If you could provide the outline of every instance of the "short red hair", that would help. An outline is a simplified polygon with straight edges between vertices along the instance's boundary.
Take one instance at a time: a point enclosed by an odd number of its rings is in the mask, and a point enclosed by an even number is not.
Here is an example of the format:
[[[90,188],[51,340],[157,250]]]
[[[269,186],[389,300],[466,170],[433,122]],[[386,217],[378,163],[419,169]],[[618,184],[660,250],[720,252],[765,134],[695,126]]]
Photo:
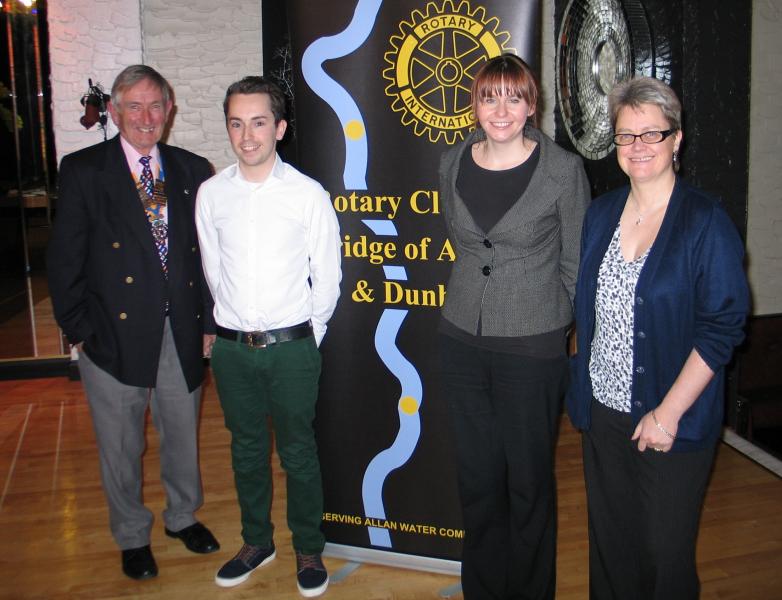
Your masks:
[[[525,61],[513,54],[503,54],[489,60],[481,68],[476,75],[472,85],[471,92],[473,114],[477,115],[478,102],[488,97],[501,96],[519,97],[524,99],[533,111],[529,118],[534,126],[538,127],[538,115],[537,106],[539,90],[535,75]],[[476,126],[480,125],[476,121]]]

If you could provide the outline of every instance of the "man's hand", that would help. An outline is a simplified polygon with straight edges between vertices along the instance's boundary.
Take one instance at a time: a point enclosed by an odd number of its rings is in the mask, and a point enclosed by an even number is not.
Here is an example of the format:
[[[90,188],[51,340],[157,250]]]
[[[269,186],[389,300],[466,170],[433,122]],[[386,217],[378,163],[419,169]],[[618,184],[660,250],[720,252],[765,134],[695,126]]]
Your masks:
[[[212,349],[215,342],[216,336],[215,334],[203,334],[203,356],[206,358],[210,358],[212,353]]]

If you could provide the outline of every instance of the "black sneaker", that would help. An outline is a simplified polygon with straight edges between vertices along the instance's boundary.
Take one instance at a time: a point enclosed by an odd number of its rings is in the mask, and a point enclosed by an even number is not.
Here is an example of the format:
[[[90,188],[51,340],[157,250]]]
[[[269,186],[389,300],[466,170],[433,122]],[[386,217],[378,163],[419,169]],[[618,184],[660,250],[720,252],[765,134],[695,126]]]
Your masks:
[[[276,557],[275,545],[272,541],[268,547],[263,547],[244,544],[236,556],[222,566],[215,576],[215,583],[221,587],[232,587],[240,584],[247,580],[252,572],[256,569],[269,563]]]
[[[324,593],[328,587],[329,579],[326,569],[322,562],[320,554],[313,554],[309,555],[296,551],[297,571],[297,583],[300,594],[305,597],[315,597]]]

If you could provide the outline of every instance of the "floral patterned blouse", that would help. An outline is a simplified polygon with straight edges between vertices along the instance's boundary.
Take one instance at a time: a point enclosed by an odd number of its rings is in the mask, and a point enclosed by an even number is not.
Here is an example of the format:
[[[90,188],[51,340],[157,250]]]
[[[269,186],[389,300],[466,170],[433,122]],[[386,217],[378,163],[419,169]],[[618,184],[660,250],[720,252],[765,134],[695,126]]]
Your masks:
[[[649,248],[644,254],[629,262],[622,255],[620,243],[620,227],[618,224],[599,268],[595,309],[596,313],[595,333],[593,338],[589,370],[595,399],[607,406],[619,411],[629,413],[632,382],[634,312],[635,288],[641,271],[649,254]]]

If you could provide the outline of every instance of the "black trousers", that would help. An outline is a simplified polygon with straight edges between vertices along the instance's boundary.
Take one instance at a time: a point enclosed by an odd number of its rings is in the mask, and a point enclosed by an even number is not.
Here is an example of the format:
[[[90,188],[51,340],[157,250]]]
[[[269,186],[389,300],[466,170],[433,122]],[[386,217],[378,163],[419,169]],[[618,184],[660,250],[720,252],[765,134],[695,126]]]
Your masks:
[[[701,509],[715,453],[716,443],[695,452],[638,452],[637,443],[630,440],[633,430],[630,416],[593,401],[591,429],[583,434],[583,459],[588,502],[590,586],[590,597],[594,600],[687,600],[699,598],[699,584],[694,560]]]
[[[538,359],[479,349],[441,334],[441,360],[445,393],[450,411],[465,532],[462,560],[462,586],[466,600],[553,599],[555,592],[556,524],[553,455],[567,374],[567,359]]]

